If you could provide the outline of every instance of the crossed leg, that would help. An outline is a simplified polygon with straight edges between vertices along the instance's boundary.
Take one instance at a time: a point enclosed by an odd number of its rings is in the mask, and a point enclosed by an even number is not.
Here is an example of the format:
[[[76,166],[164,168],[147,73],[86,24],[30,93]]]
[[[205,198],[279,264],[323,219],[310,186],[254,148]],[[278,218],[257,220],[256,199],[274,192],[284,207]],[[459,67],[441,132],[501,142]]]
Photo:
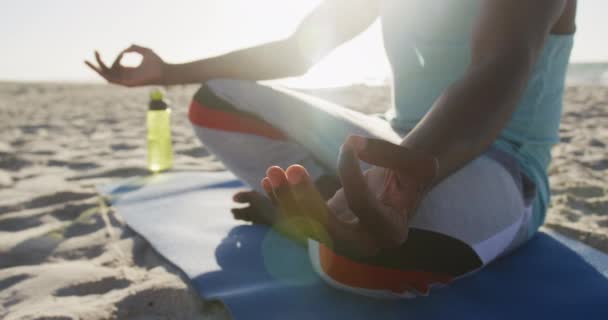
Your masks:
[[[482,156],[435,187],[422,202],[412,222],[408,239],[402,247],[379,251],[374,242],[359,225],[357,219],[339,208],[329,208],[325,201],[328,196],[319,193],[314,186],[324,176],[337,176],[337,160],[340,147],[348,135],[354,134],[397,142],[401,139],[386,121],[351,111],[325,101],[283,89],[269,87],[245,81],[213,80],[204,85],[196,95],[190,110],[190,118],[200,139],[232,172],[250,184],[254,192],[236,194],[235,201],[251,203],[249,208],[233,211],[236,218],[275,225],[298,241],[307,241],[313,266],[329,284],[358,293],[405,296],[410,293],[427,294],[432,283],[445,283],[478,269],[526,240],[527,215],[530,211],[529,201],[522,199],[521,173],[502,165],[488,156]]]
[[[189,116],[198,137],[213,154],[232,172],[251,186],[252,191],[242,192],[233,196],[236,203],[249,203],[249,207],[232,210],[236,218],[258,223],[273,224],[275,215],[273,208],[260,185],[261,179],[265,177],[266,169],[272,166],[286,168],[293,164],[300,164],[305,167],[323,199],[327,200],[341,187],[337,178],[336,165],[339,148],[348,135],[353,134],[380,138],[391,141],[399,141],[400,137],[392,129],[386,121],[359,113],[320,99],[282,88],[265,86],[252,82],[220,79],[210,81],[203,85],[195,95],[190,109]]]

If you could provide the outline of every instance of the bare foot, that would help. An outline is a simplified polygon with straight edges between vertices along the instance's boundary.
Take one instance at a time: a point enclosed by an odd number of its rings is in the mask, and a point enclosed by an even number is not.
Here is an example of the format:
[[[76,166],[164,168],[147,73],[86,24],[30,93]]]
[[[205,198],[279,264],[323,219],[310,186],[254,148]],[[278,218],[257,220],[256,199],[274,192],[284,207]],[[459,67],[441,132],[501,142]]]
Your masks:
[[[232,198],[236,203],[249,204],[249,206],[242,208],[234,208],[231,211],[235,219],[246,221],[258,224],[272,225],[277,222],[277,217],[278,213],[276,207],[268,197],[252,190],[237,192]],[[314,184],[324,200],[331,198],[340,187],[339,178],[325,175],[319,178]],[[277,184],[281,181],[280,172],[274,172],[274,176]],[[269,191],[272,187],[268,186]]]
[[[273,225],[276,221],[277,215],[276,208],[267,197],[255,191],[252,190],[248,191],[242,191],[237,193],[233,196],[233,200],[238,203],[249,204],[249,206],[242,208],[233,208],[231,211],[235,219],[251,222],[257,224]]]
[[[277,209],[277,217],[273,227],[285,235],[298,242],[305,244],[309,238],[318,239],[328,239],[326,228],[329,211],[323,198],[312,181],[307,171],[302,166],[294,165],[285,170],[277,166],[270,167],[267,171],[267,176],[261,181],[261,185],[265,191],[268,197]]]
[[[354,215],[343,208],[347,206],[345,202],[339,206],[335,205],[340,199],[332,198],[332,204],[328,206],[327,201],[309,175],[304,167],[297,165],[292,165],[286,170],[276,167],[272,167],[267,170],[267,176],[260,182],[267,195],[264,196],[254,191],[239,192],[234,197],[235,202],[242,203],[249,203],[248,207],[232,210],[233,214],[236,219],[273,226],[282,233],[297,242],[305,244],[309,238],[316,240],[339,252],[352,256],[369,256],[376,253],[378,247],[368,233],[360,225]],[[343,216],[348,218],[342,219],[337,216]],[[339,192],[333,192],[339,197]]]
[[[352,213],[345,220],[337,216],[344,214],[343,210],[333,205],[329,205],[312,181],[306,169],[299,165],[292,165],[286,170],[276,167],[268,168],[267,177],[262,180],[262,186],[271,200],[277,206],[277,222],[274,227],[296,241],[305,242],[309,239],[314,239],[339,252],[352,256],[369,256],[375,254],[378,249],[377,245]]]

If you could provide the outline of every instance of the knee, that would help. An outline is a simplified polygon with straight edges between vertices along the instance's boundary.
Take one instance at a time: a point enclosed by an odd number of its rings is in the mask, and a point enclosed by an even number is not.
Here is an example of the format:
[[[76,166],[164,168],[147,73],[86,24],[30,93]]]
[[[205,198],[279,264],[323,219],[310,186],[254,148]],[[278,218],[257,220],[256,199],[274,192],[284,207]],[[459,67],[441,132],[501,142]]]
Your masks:
[[[229,111],[233,112],[238,111],[247,106],[247,102],[252,93],[256,92],[256,90],[260,85],[253,81],[217,78],[206,81],[202,85],[194,95],[191,103],[221,111]]]
[[[227,80],[221,79],[212,79],[203,83],[199,89],[196,92],[193,97],[193,102],[198,102],[199,104],[208,105],[218,99],[221,92],[223,91],[222,88]]]
[[[213,79],[203,83],[193,96],[190,107],[189,115],[192,122],[198,113],[199,114],[213,112],[211,113],[224,112],[237,112],[237,102],[233,101],[232,97],[237,97],[239,94],[234,82],[238,82],[240,80],[220,79]]]
[[[248,81],[225,79],[214,79],[205,82],[195,94],[190,105],[188,116],[191,123],[197,127],[227,131],[261,135],[266,137],[283,139],[284,135],[276,129],[271,127],[268,123],[264,122],[257,112],[252,98],[259,86],[256,82]]]

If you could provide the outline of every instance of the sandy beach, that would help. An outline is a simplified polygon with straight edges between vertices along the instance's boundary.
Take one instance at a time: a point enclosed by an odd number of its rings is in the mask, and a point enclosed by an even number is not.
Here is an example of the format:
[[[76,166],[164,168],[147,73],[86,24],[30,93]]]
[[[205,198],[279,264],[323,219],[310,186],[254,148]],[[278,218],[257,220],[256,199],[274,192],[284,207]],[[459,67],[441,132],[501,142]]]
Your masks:
[[[107,85],[43,83],[0,83],[0,235],[0,319],[223,319],[229,317],[219,302],[201,300],[178,270],[155,252],[146,241],[127,227],[121,217],[95,192],[95,186],[129,177],[146,175],[145,116],[149,88],[128,89]],[[608,253],[608,103],[608,87],[578,86],[567,88],[561,130],[561,144],[554,149],[554,160],[549,171],[554,196],[545,227],[579,240]],[[173,105],[172,124],[175,158],[174,170],[222,170],[222,166],[195,138],[186,116],[188,103],[197,86],[172,87],[168,93]],[[369,113],[382,112],[388,107],[391,92],[385,87],[362,86],[317,90],[313,93],[351,108]]]

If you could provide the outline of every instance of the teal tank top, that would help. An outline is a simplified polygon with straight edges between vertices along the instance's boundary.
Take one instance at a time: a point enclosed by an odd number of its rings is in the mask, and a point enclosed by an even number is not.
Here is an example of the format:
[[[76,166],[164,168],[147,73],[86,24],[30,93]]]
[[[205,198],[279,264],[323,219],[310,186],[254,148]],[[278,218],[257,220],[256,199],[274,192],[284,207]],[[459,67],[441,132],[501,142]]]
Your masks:
[[[384,0],[381,15],[384,43],[393,78],[393,108],[387,113],[387,117],[395,128],[405,131],[412,129],[429,110],[439,95],[453,83],[463,76],[470,62],[471,32],[480,8],[480,0]],[[565,77],[573,44],[573,35],[550,35],[534,68],[526,89],[510,121],[500,135],[494,145],[517,159],[523,171],[536,185],[537,192],[533,208],[531,232],[536,231],[543,222],[550,199],[550,191],[547,176],[547,169],[550,163],[552,146],[559,142],[559,130]]]

